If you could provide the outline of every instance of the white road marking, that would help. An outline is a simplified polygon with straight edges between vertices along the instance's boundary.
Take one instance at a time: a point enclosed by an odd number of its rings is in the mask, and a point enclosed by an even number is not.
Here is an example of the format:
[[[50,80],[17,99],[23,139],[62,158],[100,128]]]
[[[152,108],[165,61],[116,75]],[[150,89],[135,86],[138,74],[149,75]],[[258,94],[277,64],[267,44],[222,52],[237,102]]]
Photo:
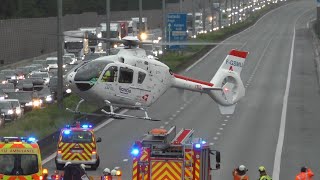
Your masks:
[[[172,120],[175,118],[171,117],[168,119],[172,121]]]
[[[219,128],[219,130],[223,130],[223,128]]]
[[[94,131],[97,131],[113,121],[114,120],[116,119],[112,118],[109,118],[108,120],[99,125],[94,128]],[[44,165],[50,161],[55,158],[56,154],[56,152],[52,154],[43,160],[42,161],[42,165]],[[128,110],[129,109],[125,109],[121,111],[120,110],[119,114],[123,114],[127,112]]]
[[[217,140],[218,140],[218,137],[215,137],[212,139]]]
[[[213,143],[209,143],[210,146],[213,146],[215,144]]]
[[[177,116],[178,115],[174,114],[172,116],[173,118]]]
[[[184,108],[185,107],[180,107],[180,110],[183,110]]]
[[[195,66],[202,61],[212,52],[222,44],[222,46],[224,42],[230,39],[247,31],[251,29],[256,26],[256,24],[260,22],[263,18],[272,12],[282,7],[284,7],[288,5],[290,4],[287,4],[287,5],[281,6],[274,9],[270,11],[264,15],[254,24],[252,26],[248,27],[240,32],[231,36],[228,38],[222,41],[221,44],[216,45],[215,47],[211,49],[211,50],[198,60],[186,69],[185,72],[187,72]]]
[[[168,124],[169,124],[168,120],[167,122],[163,123],[167,125]]]
[[[229,120],[225,119],[224,121],[227,122]]]
[[[225,117],[230,118],[230,116],[228,115]]]
[[[286,86],[285,93],[283,99],[283,104],[281,118],[280,124],[279,133],[276,150],[274,161],[273,172],[272,176],[273,180],[279,180],[280,176],[280,172],[281,160],[283,144],[284,140],[285,130],[286,120],[287,110],[288,98],[290,89],[291,77],[293,60],[296,31],[296,27],[297,21],[307,12],[311,10],[309,9],[301,14],[296,20],[294,24],[293,31],[293,36],[292,40],[290,56],[290,60],[289,64],[288,71]]]
[[[221,133],[219,132],[215,133],[218,135],[221,135]]]
[[[226,124],[222,124],[222,126],[226,126]]]
[[[165,126],[160,126],[161,129],[165,128],[163,127]]]
[[[123,159],[124,162],[127,162],[129,160],[127,159]]]
[[[178,110],[175,112],[180,113],[180,110]]]

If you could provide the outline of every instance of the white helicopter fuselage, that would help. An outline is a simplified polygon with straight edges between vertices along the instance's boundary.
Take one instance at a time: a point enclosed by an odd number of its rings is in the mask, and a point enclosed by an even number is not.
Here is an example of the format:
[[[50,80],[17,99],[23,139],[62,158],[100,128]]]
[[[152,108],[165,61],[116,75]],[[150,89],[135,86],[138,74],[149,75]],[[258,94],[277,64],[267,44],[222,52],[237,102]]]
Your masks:
[[[84,99],[100,106],[105,106],[105,100],[109,101],[113,104],[119,106],[140,106],[147,107],[154,103],[172,84],[173,75],[170,72],[168,66],[154,59],[149,59],[143,49],[136,48],[134,49],[120,49],[117,55],[104,56],[91,61],[100,62],[108,62],[106,66],[102,69],[102,67],[96,67],[92,70],[100,71],[97,79],[95,82],[91,82],[92,87],[86,90],[79,88],[79,84],[89,84],[90,80],[86,78],[86,81],[77,81],[75,74],[80,72],[81,74],[80,66],[78,71],[71,71],[68,75],[68,80],[73,91],[75,93]],[[112,81],[104,81],[103,79],[105,72],[111,67],[116,68],[117,72]],[[127,81],[123,80],[123,76],[131,76],[126,79]]]

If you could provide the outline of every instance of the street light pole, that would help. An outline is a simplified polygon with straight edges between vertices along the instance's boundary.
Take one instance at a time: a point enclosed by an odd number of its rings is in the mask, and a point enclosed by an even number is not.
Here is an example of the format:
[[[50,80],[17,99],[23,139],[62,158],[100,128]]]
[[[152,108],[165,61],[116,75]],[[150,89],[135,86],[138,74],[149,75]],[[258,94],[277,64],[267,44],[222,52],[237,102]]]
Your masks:
[[[106,39],[110,39],[110,0],[106,0]],[[110,43],[108,40],[106,43],[106,52],[108,56],[110,52]]]
[[[142,0],[139,0],[139,37],[143,31],[142,22]]]
[[[57,87],[58,87],[57,92],[57,100],[59,109],[62,110],[63,108],[63,68],[62,70],[63,63],[62,54],[63,49],[63,45],[62,25],[62,0],[57,0],[57,37],[58,39],[57,44],[57,48],[58,66],[58,70],[57,74],[58,78]]]
[[[165,7],[166,9],[165,0],[162,0],[162,17],[163,15],[162,20],[162,42],[165,42],[166,40],[166,12]],[[162,51],[164,55],[166,51],[165,46],[166,45],[162,45]]]
[[[195,31],[196,33],[195,28],[195,0],[192,0],[192,35],[194,38],[195,35]]]
[[[206,20],[205,5],[205,0],[202,0],[202,19],[203,31],[207,30],[205,28],[207,27],[205,26]]]

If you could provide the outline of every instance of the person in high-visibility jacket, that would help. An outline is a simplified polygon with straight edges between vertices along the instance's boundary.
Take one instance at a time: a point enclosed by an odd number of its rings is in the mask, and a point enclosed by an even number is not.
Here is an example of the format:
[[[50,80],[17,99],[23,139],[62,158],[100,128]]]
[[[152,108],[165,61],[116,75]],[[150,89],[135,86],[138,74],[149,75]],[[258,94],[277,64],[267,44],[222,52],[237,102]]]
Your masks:
[[[264,166],[260,166],[258,169],[258,170],[260,174],[259,180],[272,180],[272,179],[266,172],[266,170]]]
[[[301,171],[298,175],[297,173],[295,180],[312,180],[312,178],[314,175],[314,174],[311,169],[304,166],[302,166],[300,171]]]
[[[247,176],[246,173],[248,170],[244,165],[240,165],[238,168],[234,169],[232,173],[234,177],[234,180],[249,180],[248,174]]]

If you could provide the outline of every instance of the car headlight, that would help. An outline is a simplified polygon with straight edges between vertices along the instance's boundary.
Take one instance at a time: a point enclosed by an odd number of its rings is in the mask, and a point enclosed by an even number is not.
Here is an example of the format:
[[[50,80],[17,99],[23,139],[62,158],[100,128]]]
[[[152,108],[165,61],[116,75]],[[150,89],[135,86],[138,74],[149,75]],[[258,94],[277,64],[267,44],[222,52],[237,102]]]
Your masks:
[[[65,65],[61,66],[64,68],[67,66]]]
[[[33,103],[34,108],[35,107],[39,107],[40,105],[40,100],[34,100]]]
[[[33,102],[29,102],[24,105],[26,106],[32,106],[33,104]]]
[[[52,98],[50,94],[49,96],[47,96],[45,100],[48,102],[51,102],[52,100]]]
[[[9,111],[8,109],[8,114],[11,115],[13,114],[13,110],[11,108]]]
[[[66,93],[70,94],[68,93],[71,93],[71,89],[68,89],[67,88]]]
[[[14,80],[16,79],[16,76],[11,76],[11,79]]]
[[[16,114],[20,114],[19,115],[21,114],[21,109],[16,109]]]
[[[159,54],[163,54],[163,51],[161,50],[159,50]]]

